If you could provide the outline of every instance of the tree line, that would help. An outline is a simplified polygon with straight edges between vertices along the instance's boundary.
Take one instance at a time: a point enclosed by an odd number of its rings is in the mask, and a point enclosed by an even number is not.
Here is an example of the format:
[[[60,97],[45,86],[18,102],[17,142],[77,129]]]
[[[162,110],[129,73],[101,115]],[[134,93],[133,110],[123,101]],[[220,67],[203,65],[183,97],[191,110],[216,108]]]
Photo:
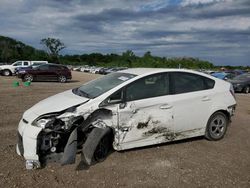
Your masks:
[[[79,55],[66,55],[60,58],[63,64],[71,64],[76,65],[85,64],[93,66],[98,66],[115,67],[113,66],[122,67],[144,67],[165,68],[181,68],[204,69],[210,69],[214,67],[212,63],[195,58],[186,57],[178,58],[173,58],[153,56],[148,50],[144,55],[140,57],[135,55],[132,50],[128,50],[120,55],[111,53],[112,54],[107,54],[95,53]]]
[[[59,55],[62,49],[66,48],[63,42],[58,39],[51,38],[47,38],[41,39],[40,43],[43,45],[45,50],[39,50],[32,47],[14,39],[2,36],[0,36],[0,62],[4,62],[11,63],[17,60],[46,60],[53,63],[57,63],[71,65],[86,65],[108,67],[112,67],[116,66],[121,67],[144,67],[167,68],[180,68],[203,69],[214,69],[215,67],[212,63],[207,61],[201,60],[197,58],[187,57],[180,57],[182,58],[174,57],[160,57],[152,55],[150,51],[145,52],[143,56],[136,56],[132,50],[128,50],[120,54],[116,54],[112,53],[108,54],[96,53],[78,55]]]

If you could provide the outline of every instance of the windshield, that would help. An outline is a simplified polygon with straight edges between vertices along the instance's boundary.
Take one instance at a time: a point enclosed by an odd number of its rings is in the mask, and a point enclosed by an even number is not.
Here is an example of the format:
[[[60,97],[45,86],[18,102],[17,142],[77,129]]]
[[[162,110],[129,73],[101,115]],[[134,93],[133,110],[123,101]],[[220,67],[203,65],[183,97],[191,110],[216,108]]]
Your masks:
[[[78,88],[76,88],[72,90],[74,94],[81,96],[87,97],[89,98],[93,98],[97,97],[113,88],[130,79],[138,75],[123,73],[116,72],[116,73],[109,74],[105,76],[92,81],[85,84]]]
[[[248,73],[244,74],[242,74],[235,77],[234,80],[250,80],[250,74]]]

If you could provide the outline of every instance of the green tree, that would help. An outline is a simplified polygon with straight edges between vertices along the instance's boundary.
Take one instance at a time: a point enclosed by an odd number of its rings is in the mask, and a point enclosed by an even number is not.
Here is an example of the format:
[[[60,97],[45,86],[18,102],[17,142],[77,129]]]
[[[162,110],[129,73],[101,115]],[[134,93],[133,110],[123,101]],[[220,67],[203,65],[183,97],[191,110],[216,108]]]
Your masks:
[[[3,41],[1,45],[3,46],[1,52],[1,59],[6,62],[9,62],[11,57],[12,52],[11,47],[11,45],[9,41]]]
[[[40,43],[45,47],[47,52],[51,59],[57,62],[59,61],[59,53],[62,49],[66,48],[66,47],[63,42],[62,43],[60,39],[50,38],[44,38],[43,40],[42,38]]]
[[[134,60],[136,56],[135,55],[133,51],[131,50],[127,50],[127,51],[122,53],[122,59],[127,62],[128,67],[132,67],[133,60]]]

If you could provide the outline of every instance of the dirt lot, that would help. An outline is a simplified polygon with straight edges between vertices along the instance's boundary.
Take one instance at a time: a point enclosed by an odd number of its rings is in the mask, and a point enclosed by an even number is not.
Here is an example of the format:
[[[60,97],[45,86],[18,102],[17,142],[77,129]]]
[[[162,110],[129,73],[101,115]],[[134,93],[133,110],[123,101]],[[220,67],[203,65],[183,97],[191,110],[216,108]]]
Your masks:
[[[95,165],[86,170],[78,171],[75,170],[76,165],[62,166],[52,163],[45,168],[40,170],[33,170],[29,171],[25,169],[25,161],[15,153],[16,136],[17,126],[23,112],[42,99],[57,93],[80,85],[83,83],[96,77],[96,75],[84,74],[86,73],[73,72],[74,81],[64,84],[48,82],[46,83],[34,83],[29,87],[20,86],[16,88],[12,87],[12,82],[17,79],[14,77],[0,77],[0,183],[0,187],[250,187],[250,95],[238,94],[237,99],[238,104],[236,114],[230,127],[224,139],[220,141],[214,142],[208,141],[203,138],[189,139],[184,141],[122,152],[114,152],[103,162]]]

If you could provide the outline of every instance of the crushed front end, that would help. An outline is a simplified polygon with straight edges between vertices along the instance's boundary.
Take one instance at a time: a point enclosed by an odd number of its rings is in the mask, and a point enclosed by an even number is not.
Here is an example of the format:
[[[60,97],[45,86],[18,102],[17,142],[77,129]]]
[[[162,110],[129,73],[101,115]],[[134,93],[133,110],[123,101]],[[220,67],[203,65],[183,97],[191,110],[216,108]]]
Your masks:
[[[98,143],[104,135],[110,131],[111,129],[107,127],[103,119],[107,118],[110,112],[104,111],[96,111],[95,113],[82,115],[78,115],[72,112],[68,112],[61,114],[47,114],[35,119],[34,121],[30,122],[23,118],[19,123],[18,132],[18,136],[17,153],[25,158],[26,162],[26,169],[36,169],[45,166],[49,162],[59,162],[63,165],[75,163],[75,158],[77,153],[82,153],[82,159],[85,155],[85,160],[89,166]],[[87,141],[90,134],[95,134],[89,137],[93,140]],[[96,131],[91,131],[94,129],[99,129]]]

